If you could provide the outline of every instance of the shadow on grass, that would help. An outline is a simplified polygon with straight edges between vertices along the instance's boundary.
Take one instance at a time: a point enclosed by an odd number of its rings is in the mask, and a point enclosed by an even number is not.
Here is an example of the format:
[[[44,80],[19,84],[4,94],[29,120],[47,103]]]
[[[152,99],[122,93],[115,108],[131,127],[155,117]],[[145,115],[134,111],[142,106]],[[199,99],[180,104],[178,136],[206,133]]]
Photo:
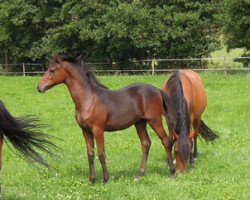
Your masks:
[[[140,179],[141,177],[139,173],[139,165],[137,166],[133,164],[132,164],[130,169],[128,165],[127,165],[122,168],[117,169],[117,168],[108,167],[110,177],[110,181],[117,182],[123,180],[123,179],[130,180]],[[171,179],[169,172],[169,170],[167,164],[167,160],[165,155],[163,155],[162,158],[159,158],[150,163],[150,161],[148,162],[148,166],[145,175],[142,177],[147,178],[147,176],[153,177],[151,176],[156,176],[164,178],[168,178]],[[64,176],[71,177],[75,177],[80,179],[84,181],[88,181],[89,177],[89,170],[87,164],[86,166],[82,166],[79,164],[75,165],[70,168],[65,172],[64,171]],[[190,173],[193,170],[195,170],[198,160],[203,158],[206,153],[206,150],[202,150],[204,151],[199,152],[199,157],[195,160],[194,167],[191,167],[190,164],[187,164],[186,169],[186,173]],[[96,170],[96,183],[101,183],[103,174],[98,162],[97,163],[95,168]],[[175,178],[177,177],[179,173],[177,172]]]
[[[135,167],[135,168],[128,169],[126,168],[118,170],[117,169],[115,170],[109,169],[110,181],[114,181],[115,182],[119,181],[123,179],[130,179],[131,181],[136,179],[140,179],[141,177],[139,173],[139,167]],[[167,167],[157,166],[152,167],[152,166],[149,168],[148,169],[143,177],[154,175],[169,178],[170,178],[169,173],[169,171]],[[80,167],[75,167],[68,173],[67,174],[68,177],[70,177],[74,176],[84,180],[88,180],[89,176],[89,170],[84,169],[84,170]],[[96,168],[96,183],[102,182],[102,170],[98,168],[97,170]]]

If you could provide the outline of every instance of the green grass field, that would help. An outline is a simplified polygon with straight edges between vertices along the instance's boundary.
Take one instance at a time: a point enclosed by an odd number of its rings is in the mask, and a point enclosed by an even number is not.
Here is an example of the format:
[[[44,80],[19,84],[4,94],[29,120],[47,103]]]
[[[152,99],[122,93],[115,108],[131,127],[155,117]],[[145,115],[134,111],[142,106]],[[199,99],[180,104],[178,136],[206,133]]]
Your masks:
[[[2,191],[1,199],[26,199],[30,200],[41,199],[75,199],[138,199],[142,200],[165,199],[180,199],[184,200],[197,199],[210,199],[214,200],[227,199],[250,199],[250,75],[226,75],[211,73],[202,74],[208,98],[208,105],[203,117],[208,126],[219,133],[220,139],[212,144],[208,144],[200,139],[198,145],[199,156],[193,169],[188,169],[184,175],[179,174],[175,179],[169,179],[166,164],[166,156],[160,141],[153,131],[149,129],[150,137],[152,141],[148,164],[148,168],[146,176],[140,179],[137,178],[141,156],[141,146],[134,127],[114,133],[107,133],[105,138],[108,169],[111,177],[109,183],[104,185],[102,181],[102,174],[100,164],[97,156],[95,161],[97,180],[93,185],[88,182],[88,165],[85,146],[81,131],[74,119],[74,106],[66,87],[62,85],[56,87],[41,95],[36,90],[39,77],[0,77],[0,98],[14,116],[37,115],[44,125],[43,131],[59,138],[53,140],[61,149],[56,157],[45,156],[54,169],[49,170],[38,168],[28,164],[11,151],[5,143],[3,151],[3,168],[1,173]],[[167,78],[164,74],[157,76],[103,76],[98,78],[107,86],[113,89],[123,87],[131,83],[138,82],[148,83],[160,87]]]

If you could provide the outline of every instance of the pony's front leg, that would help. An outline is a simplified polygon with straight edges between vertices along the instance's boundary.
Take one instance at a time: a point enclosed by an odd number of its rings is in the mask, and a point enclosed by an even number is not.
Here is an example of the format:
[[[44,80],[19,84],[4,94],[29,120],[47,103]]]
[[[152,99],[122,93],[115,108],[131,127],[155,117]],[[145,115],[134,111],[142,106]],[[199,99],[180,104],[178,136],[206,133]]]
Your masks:
[[[95,177],[94,160],[94,141],[93,134],[89,132],[84,132],[83,130],[83,134],[86,142],[87,152],[88,159],[89,165],[89,181],[93,183],[95,182]]]
[[[103,182],[106,183],[109,179],[109,175],[106,164],[105,146],[104,143],[104,130],[100,128],[95,127],[92,131],[96,141],[98,152],[99,161],[100,161],[102,167],[103,175]]]

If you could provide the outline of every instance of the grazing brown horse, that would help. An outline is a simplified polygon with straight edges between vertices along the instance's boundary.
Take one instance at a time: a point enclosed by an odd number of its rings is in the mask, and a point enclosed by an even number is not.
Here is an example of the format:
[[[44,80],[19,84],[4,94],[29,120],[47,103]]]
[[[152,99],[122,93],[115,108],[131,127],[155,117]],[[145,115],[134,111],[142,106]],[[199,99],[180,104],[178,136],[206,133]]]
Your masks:
[[[0,101],[0,171],[2,167],[2,147],[4,139],[8,140],[13,146],[17,151],[26,161],[31,162],[36,162],[49,168],[48,164],[36,150],[37,149],[48,153],[52,153],[50,149],[57,147],[47,139],[49,135],[39,132],[37,128],[39,126],[37,118],[29,116],[21,118],[16,118],[11,115],[4,105],[2,101]]]
[[[133,84],[122,89],[116,90],[109,90],[98,81],[91,70],[90,66],[86,65],[81,66],[72,58],[65,56],[55,56],[46,72],[40,81],[38,87],[38,91],[42,93],[56,85],[62,83],[66,84],[73,100],[75,104],[75,114],[76,120],[81,128],[86,142],[89,165],[89,181],[95,182],[94,157],[94,138],[97,145],[99,160],[101,164],[103,172],[103,182],[108,181],[109,176],[106,164],[104,141],[104,131],[113,131],[126,129],[134,124],[141,142],[142,148],[142,157],[140,169],[140,174],[144,175],[151,143],[146,128],[147,122],[157,134],[161,141],[167,153],[170,175],[174,175],[175,171],[169,145],[168,138],[163,127],[162,120],[162,114],[165,113],[169,124],[175,126],[175,114],[168,96],[162,91],[153,86],[145,84]]]
[[[167,82],[163,84],[162,90],[169,95],[172,101],[177,114],[177,124],[175,130],[169,125],[169,136],[171,147],[175,143],[175,147],[174,149],[176,160],[177,167],[180,172],[184,172],[186,164],[189,157],[190,161],[190,164],[193,165],[193,158],[196,158],[198,154],[197,151],[197,137],[200,133],[201,136],[208,141],[212,141],[219,137],[211,129],[207,127],[201,119],[202,114],[205,109],[207,104],[207,100],[205,90],[201,79],[198,74],[191,70],[178,70],[171,76]],[[193,145],[195,150],[192,152]]]

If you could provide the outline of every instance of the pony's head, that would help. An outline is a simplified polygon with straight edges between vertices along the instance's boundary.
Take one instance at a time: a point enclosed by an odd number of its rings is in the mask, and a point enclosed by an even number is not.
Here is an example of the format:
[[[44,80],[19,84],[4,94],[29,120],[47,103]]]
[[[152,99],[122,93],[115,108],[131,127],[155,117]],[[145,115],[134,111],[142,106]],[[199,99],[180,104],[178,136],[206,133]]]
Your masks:
[[[43,76],[39,83],[37,88],[39,92],[43,93],[47,90],[58,84],[65,82],[67,75],[67,74],[63,66],[65,65],[65,62],[64,62],[62,57],[57,55],[52,59],[52,61],[49,66],[49,67]]]

